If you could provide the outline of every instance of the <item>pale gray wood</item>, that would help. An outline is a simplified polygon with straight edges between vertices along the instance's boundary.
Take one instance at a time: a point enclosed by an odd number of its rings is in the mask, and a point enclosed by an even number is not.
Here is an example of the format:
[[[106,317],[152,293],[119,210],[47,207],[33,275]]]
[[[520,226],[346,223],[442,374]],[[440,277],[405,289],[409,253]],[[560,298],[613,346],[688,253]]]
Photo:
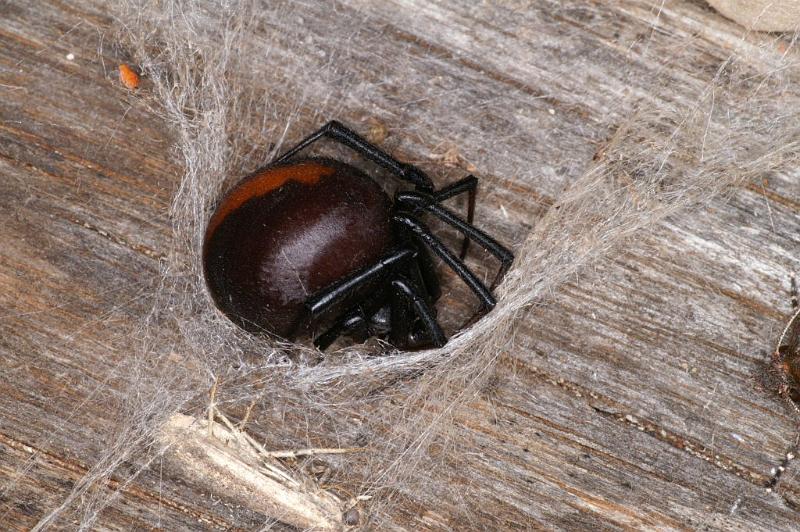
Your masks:
[[[800,175],[775,175],[691,213],[668,220],[616,258],[604,260],[518,324],[519,350],[501,355],[494,388],[456,415],[446,466],[438,479],[448,496],[431,501],[406,492],[382,525],[403,528],[675,528],[796,529],[800,491],[794,462],[772,494],[763,488],[797,436],[795,413],[758,386],[759,375],[789,312],[788,277],[800,268]],[[5,393],[0,396],[0,519],[11,528],[27,528],[61,501],[103,447],[118,391],[112,368],[130,352],[170,233],[167,208],[181,171],[167,126],[147,108],[147,79],[140,95],[131,95],[116,83],[116,65],[126,58],[112,46],[112,22],[102,1],[69,4],[12,2],[0,5],[0,348]],[[299,82],[306,98],[289,135],[295,140],[330,116],[364,129],[372,116],[390,127],[385,147],[420,164],[442,181],[463,175],[465,168],[445,169],[433,156],[451,142],[482,178],[481,226],[517,245],[563,189],[579,177],[613,130],[633,109],[636,94],[659,105],[688,103],[744,33],[698,1],[536,2],[495,3],[349,0],[334,4],[314,2],[263,6],[282,30],[262,35],[275,45],[271,57],[252,60],[265,74],[265,85],[285,86],[287,114]],[[116,530],[159,525],[165,529],[254,527],[264,518],[235,507],[212,487],[186,485],[179,471],[152,467],[101,516],[100,526]],[[669,65],[647,44],[653,31],[666,32],[677,43],[692,41],[691,60]],[[340,76],[291,76],[298,68],[323,71],[334,63]],[[446,304],[464,299],[460,284],[448,278]]]

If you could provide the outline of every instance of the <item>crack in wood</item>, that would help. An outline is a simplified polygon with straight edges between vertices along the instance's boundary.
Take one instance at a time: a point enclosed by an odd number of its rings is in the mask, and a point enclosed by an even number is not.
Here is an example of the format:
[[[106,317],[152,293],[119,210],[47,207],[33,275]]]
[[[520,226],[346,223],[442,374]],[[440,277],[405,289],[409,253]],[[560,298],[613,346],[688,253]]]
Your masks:
[[[612,399],[587,389],[580,385],[562,378],[556,378],[540,369],[525,365],[527,372],[537,378],[566,391],[577,398],[586,399],[587,404],[598,414],[636,429],[694,457],[701,459],[722,470],[733,474],[755,485],[763,487],[768,485],[770,476],[752,470],[730,458],[722,454],[713,452],[703,443],[680,435],[668,430],[654,422],[625,412],[622,406]],[[500,362],[507,364],[514,364],[516,371],[521,370],[520,361],[511,359],[507,356],[502,356]]]
[[[610,411],[598,406],[589,405],[599,414],[630,426],[695,457],[703,460],[725,471],[730,472],[751,483],[762,486],[767,483],[769,477],[751,470],[723,455],[710,450],[702,443],[685,437],[668,430],[649,420],[627,413]]]
[[[166,261],[167,257],[165,254],[157,252],[149,247],[139,244],[133,244],[122,238],[85,221],[80,219],[72,218],[71,222],[88,230],[108,240],[117,245],[121,246],[159,261]]]
[[[790,209],[794,212],[800,212],[800,201],[794,200],[779,194],[776,192],[761,185],[754,183],[745,183],[744,188],[765,199],[781,205]]]
[[[89,230],[106,239],[118,245],[145,256],[160,261],[166,261],[167,255],[156,251],[148,247],[141,244],[134,244],[119,236],[111,233],[92,224],[86,221],[71,217],[68,221]],[[8,162],[12,164],[20,165],[27,169],[31,170],[46,176],[58,179],[59,176],[46,172],[43,168],[35,166],[0,153],[0,159]],[[93,166],[86,166],[89,168],[98,170],[100,165],[90,164]],[[81,161],[77,157],[76,161]],[[66,157],[69,161],[71,158]]]

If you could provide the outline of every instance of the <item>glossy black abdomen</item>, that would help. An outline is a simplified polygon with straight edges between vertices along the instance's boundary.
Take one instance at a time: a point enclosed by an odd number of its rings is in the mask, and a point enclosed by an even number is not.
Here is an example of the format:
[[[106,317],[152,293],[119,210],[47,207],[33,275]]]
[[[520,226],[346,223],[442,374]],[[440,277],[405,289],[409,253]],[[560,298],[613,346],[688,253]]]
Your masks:
[[[290,339],[305,326],[304,303],[310,295],[349,274],[376,261],[392,247],[393,239],[390,221],[391,201],[375,182],[356,168],[331,159],[307,159],[266,168],[243,180],[223,198],[209,223],[204,242],[203,256],[204,272],[209,289],[217,306],[237,324],[253,332],[265,331]]]

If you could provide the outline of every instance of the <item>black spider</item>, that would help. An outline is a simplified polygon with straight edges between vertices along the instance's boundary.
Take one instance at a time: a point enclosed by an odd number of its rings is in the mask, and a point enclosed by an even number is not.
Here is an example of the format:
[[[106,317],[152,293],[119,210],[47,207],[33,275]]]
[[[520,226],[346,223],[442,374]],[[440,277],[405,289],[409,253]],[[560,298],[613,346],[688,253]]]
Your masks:
[[[501,261],[496,284],[513,262],[513,254],[490,236],[473,226],[477,179],[471,175],[437,191],[428,176],[413,165],[402,163],[338,122],[332,121],[264,168],[240,182],[222,199],[207,227],[203,250],[204,275],[215,303],[234,322],[253,333],[264,331],[290,340],[314,334],[322,325],[328,329],[313,340],[323,350],[343,334],[361,341],[369,337],[386,335],[397,348],[416,348],[445,345],[447,339],[436,319],[435,303],[440,296],[440,284],[428,249],[454,270],[480,300],[480,314],[496,306],[491,290],[462,262],[471,239]],[[402,181],[413,185],[413,190],[399,190],[392,201],[376,182],[352,165],[326,158],[293,158],[302,150],[322,137],[329,137],[377,163]],[[419,220],[422,214],[431,214],[464,234],[460,257],[452,252]],[[440,203],[461,193],[469,193],[466,222]]]

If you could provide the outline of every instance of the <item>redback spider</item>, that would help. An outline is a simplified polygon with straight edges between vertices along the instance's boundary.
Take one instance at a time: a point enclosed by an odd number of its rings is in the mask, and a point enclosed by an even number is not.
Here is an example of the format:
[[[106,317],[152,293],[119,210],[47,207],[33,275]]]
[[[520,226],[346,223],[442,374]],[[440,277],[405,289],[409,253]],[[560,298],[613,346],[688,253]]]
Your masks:
[[[236,324],[252,332],[266,332],[289,340],[312,335],[316,347],[323,350],[344,334],[360,342],[371,336],[387,336],[393,345],[402,349],[441,346],[448,341],[436,318],[435,304],[441,294],[438,277],[429,251],[436,255],[462,279],[480,301],[479,313],[488,312],[497,303],[490,289],[462,262],[472,240],[498,259],[501,265],[492,287],[498,282],[513,262],[513,254],[490,236],[473,226],[477,179],[471,175],[436,191],[430,178],[417,167],[397,160],[340,123],[333,120],[268,165],[243,180],[223,198],[208,223],[203,246],[204,273],[211,294],[217,306]],[[353,166],[328,158],[294,158],[300,151],[323,137],[330,138],[383,167],[414,190],[399,190],[392,201],[375,181]],[[459,231],[464,237],[460,256],[449,250],[421,221],[422,214],[430,214]],[[461,193],[468,193],[467,220],[461,218],[440,203]]]

